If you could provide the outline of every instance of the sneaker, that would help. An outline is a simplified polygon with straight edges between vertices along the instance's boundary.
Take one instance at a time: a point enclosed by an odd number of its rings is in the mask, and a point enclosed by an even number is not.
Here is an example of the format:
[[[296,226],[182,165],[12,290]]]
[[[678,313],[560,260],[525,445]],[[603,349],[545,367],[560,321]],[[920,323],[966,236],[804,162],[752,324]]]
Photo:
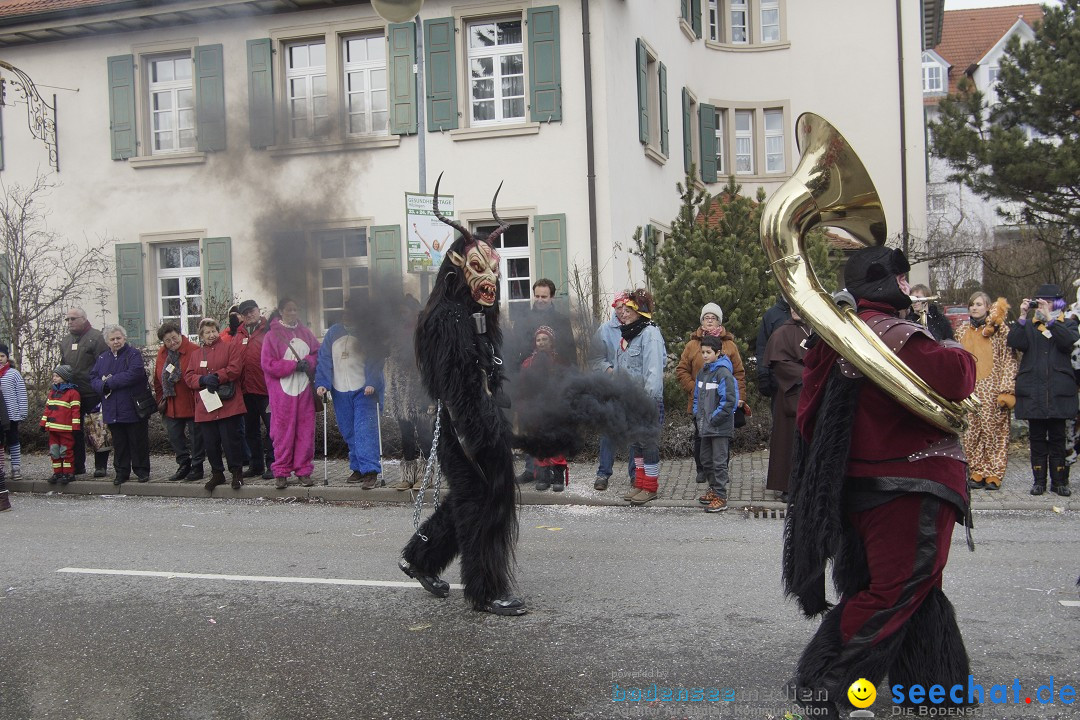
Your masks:
[[[726,511],[728,508],[727,499],[716,496],[704,509],[706,513],[716,513]]]
[[[62,474],[58,476],[57,481],[60,485],[65,486],[69,484],[74,478],[72,474]]]
[[[565,490],[565,484],[563,479],[559,479],[559,480],[553,483],[552,484],[551,488],[553,492],[561,492]]]
[[[1057,485],[1051,485],[1051,492],[1052,492],[1062,497],[1070,497],[1072,493],[1068,485],[1062,484]]]
[[[604,476],[598,475],[594,482],[594,489],[598,491],[604,491],[608,488],[609,480],[609,476]]]
[[[643,492],[641,489],[635,486],[631,486],[628,492],[623,495],[622,499],[625,501],[631,501],[638,493]]]
[[[360,483],[364,481],[364,477],[358,470],[353,470],[346,480],[347,483]]]
[[[275,477],[275,488],[279,490],[286,489],[288,485],[288,480],[284,477]]]
[[[361,485],[361,490],[369,490],[375,488],[379,482],[377,473],[373,472],[363,473],[363,481]]]
[[[269,469],[262,473],[261,478],[265,480],[275,479],[273,471]]]
[[[540,479],[536,480],[535,485],[535,490],[540,491],[545,491],[551,488],[551,484],[546,477],[544,479]]]
[[[21,465],[11,465],[11,479],[14,481],[18,481],[22,479],[21,470]]]
[[[657,498],[657,493],[649,491],[641,490],[630,501],[632,505],[639,506],[651,501]]]
[[[719,497],[714,490],[710,488],[706,493],[698,498],[699,503],[703,505],[708,505],[712,502]]]
[[[307,487],[313,487],[315,483],[312,477],[310,476],[299,476],[299,480],[302,486]]]
[[[53,485],[57,484],[59,479],[59,473],[54,473],[47,481],[48,484]]]

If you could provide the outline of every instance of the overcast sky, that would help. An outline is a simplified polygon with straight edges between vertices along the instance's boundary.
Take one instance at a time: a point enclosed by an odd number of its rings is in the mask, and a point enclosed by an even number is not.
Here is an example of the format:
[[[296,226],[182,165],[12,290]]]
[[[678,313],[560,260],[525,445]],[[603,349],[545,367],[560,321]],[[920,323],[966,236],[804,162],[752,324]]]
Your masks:
[[[1032,3],[1026,3],[1021,0],[945,0],[944,10],[953,10],[987,7],[997,7],[1011,5],[1033,4],[1040,1],[1036,0]],[[1044,0],[1045,4],[1060,5],[1059,0]]]

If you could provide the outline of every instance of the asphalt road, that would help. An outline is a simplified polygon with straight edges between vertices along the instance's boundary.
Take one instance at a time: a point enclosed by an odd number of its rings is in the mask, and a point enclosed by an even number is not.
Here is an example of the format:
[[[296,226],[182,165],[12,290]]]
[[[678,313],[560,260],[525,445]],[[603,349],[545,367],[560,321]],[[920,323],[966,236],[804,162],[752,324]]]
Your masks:
[[[792,709],[779,693],[817,622],[804,620],[780,594],[778,562],[782,520],[747,519],[733,511],[717,517],[683,509],[534,506],[522,508],[518,578],[532,612],[521,618],[501,618],[470,611],[457,590],[441,601],[416,586],[350,585],[86,574],[58,571],[71,568],[400,582],[407,579],[394,567],[399,550],[411,532],[411,509],[389,506],[366,507],[251,501],[18,495],[15,511],[0,516],[0,720],[51,719],[478,718],[769,718]],[[1080,514],[1018,513],[977,514],[977,552],[970,554],[956,536],[944,587],[956,606],[977,681],[987,687],[1019,681],[1026,697],[1048,681],[1080,689],[1080,609],[1074,584],[1080,568]],[[612,700],[616,691],[655,684],[659,687],[731,689],[733,701],[652,704]],[[984,705],[978,717],[1080,718],[1080,699],[1073,705],[1025,705]],[[892,716],[884,685],[873,709],[879,718]]]

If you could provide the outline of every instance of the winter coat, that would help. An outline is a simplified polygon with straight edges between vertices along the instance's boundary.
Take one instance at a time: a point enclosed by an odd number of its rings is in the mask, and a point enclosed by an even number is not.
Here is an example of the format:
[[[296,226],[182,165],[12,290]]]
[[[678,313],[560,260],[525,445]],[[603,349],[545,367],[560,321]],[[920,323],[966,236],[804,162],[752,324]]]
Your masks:
[[[691,336],[683,351],[675,371],[676,377],[680,385],[688,395],[687,412],[692,414],[696,379],[704,364],[701,354],[701,340],[704,336],[704,329],[699,327]],[[730,360],[733,374],[738,384],[740,403],[746,398],[745,370],[741,356],[733,336],[721,327],[722,354]]]
[[[765,355],[768,341],[773,332],[791,318],[790,305],[783,296],[779,296],[775,304],[765,312],[758,332],[755,349],[758,383],[759,389],[764,396],[770,397],[775,388],[772,372],[766,363],[762,361]]]
[[[28,402],[25,381],[19,372],[9,363],[6,370],[0,377],[0,393],[2,397],[7,421],[16,422],[24,421],[28,414]]]
[[[510,334],[511,342],[504,352],[504,358],[510,361],[510,367],[515,370],[519,369],[526,358],[532,355],[536,330],[542,326],[551,327],[554,333],[554,349],[567,362],[576,366],[576,347],[569,317],[552,307],[545,310],[531,309],[515,320]]]
[[[1079,338],[1077,319],[1069,318],[1045,325],[1031,320],[1015,324],[1008,333],[1007,346],[1022,352],[1015,387],[1016,400],[1015,417],[1019,419],[1072,419],[1078,411],[1077,385],[1070,358],[1073,346]],[[1043,326],[1050,336],[1043,335]]]
[[[732,372],[732,364],[727,356],[721,355],[713,362],[703,366],[696,379],[691,408],[701,437],[732,437],[734,430],[734,410],[740,403],[739,389]]]
[[[198,351],[199,346],[190,340],[186,336],[182,336],[181,346],[178,351],[180,376],[179,380],[174,384],[175,396],[166,399],[166,409],[164,415],[171,418],[193,418],[195,414],[196,397],[194,391],[186,385],[183,375],[188,356],[192,353]],[[153,384],[155,398],[159,405],[164,395],[163,377],[168,350],[163,344],[159,349],[155,365]]]
[[[262,348],[269,325],[266,319],[260,317],[259,321],[252,332],[248,330],[247,324],[243,324],[238,328],[234,343],[242,348],[242,363],[243,369],[241,383],[241,389],[244,394],[263,395],[269,395],[261,362],[262,354]]]
[[[614,368],[616,355],[620,345],[621,340],[620,323],[613,311],[611,318],[599,326],[592,339],[589,355],[589,366],[593,371],[603,372]]]
[[[44,412],[39,424],[43,428],[51,432],[68,433],[76,432],[81,430],[81,405],[79,392],[73,383],[62,383],[51,386],[45,405]]]
[[[218,339],[211,345],[203,345],[188,354],[184,368],[184,382],[196,394],[195,422],[210,422],[246,413],[246,408],[239,382],[243,372],[244,346],[237,342],[227,343]],[[236,391],[231,399],[222,399],[223,406],[212,412],[208,412],[199,393],[204,387],[200,385],[199,378],[209,374],[215,374],[221,383],[232,382],[237,383]]]
[[[624,348],[620,345],[616,352],[615,369],[616,373],[624,373],[640,379],[641,385],[650,396],[659,403],[663,401],[663,375],[666,359],[666,345],[659,328],[654,325],[648,325]]]
[[[385,379],[382,359],[366,356],[357,337],[346,329],[343,324],[339,323],[332,326],[327,332],[319,348],[315,382],[315,388],[322,387],[340,392],[362,392],[365,387],[370,386],[375,389],[380,405],[384,404]]]
[[[102,353],[109,351],[109,347],[99,330],[89,327],[82,335],[68,333],[62,340],[60,346],[60,364],[70,365],[73,370],[73,382],[78,386],[84,411],[89,412],[93,411],[101,401],[101,396],[92,386],[89,373]]]
[[[102,398],[101,403],[103,420],[106,424],[146,422],[138,417],[135,409],[134,396],[148,387],[147,376],[141,352],[126,342],[115,355],[111,349],[101,354],[90,372],[90,382],[93,389]],[[109,388],[108,394],[103,388],[107,381]]]

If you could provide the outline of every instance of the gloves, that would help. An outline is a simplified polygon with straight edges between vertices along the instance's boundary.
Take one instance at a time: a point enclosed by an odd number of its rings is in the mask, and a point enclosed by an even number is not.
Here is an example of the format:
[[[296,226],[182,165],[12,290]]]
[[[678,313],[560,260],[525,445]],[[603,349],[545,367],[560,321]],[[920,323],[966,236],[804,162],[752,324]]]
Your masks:
[[[298,361],[297,360],[295,372],[300,372],[307,373],[309,369],[309,365],[307,359],[302,359]]]
[[[1015,408],[1016,399],[1014,394],[1008,393],[1000,393],[997,399],[997,403],[1000,408],[1011,410]]]
[[[112,393],[112,389],[107,381],[102,384],[102,394],[106,396]]]
[[[220,380],[216,374],[209,374],[204,376],[200,377],[199,381],[200,385],[212,390],[216,390],[220,384]]]

